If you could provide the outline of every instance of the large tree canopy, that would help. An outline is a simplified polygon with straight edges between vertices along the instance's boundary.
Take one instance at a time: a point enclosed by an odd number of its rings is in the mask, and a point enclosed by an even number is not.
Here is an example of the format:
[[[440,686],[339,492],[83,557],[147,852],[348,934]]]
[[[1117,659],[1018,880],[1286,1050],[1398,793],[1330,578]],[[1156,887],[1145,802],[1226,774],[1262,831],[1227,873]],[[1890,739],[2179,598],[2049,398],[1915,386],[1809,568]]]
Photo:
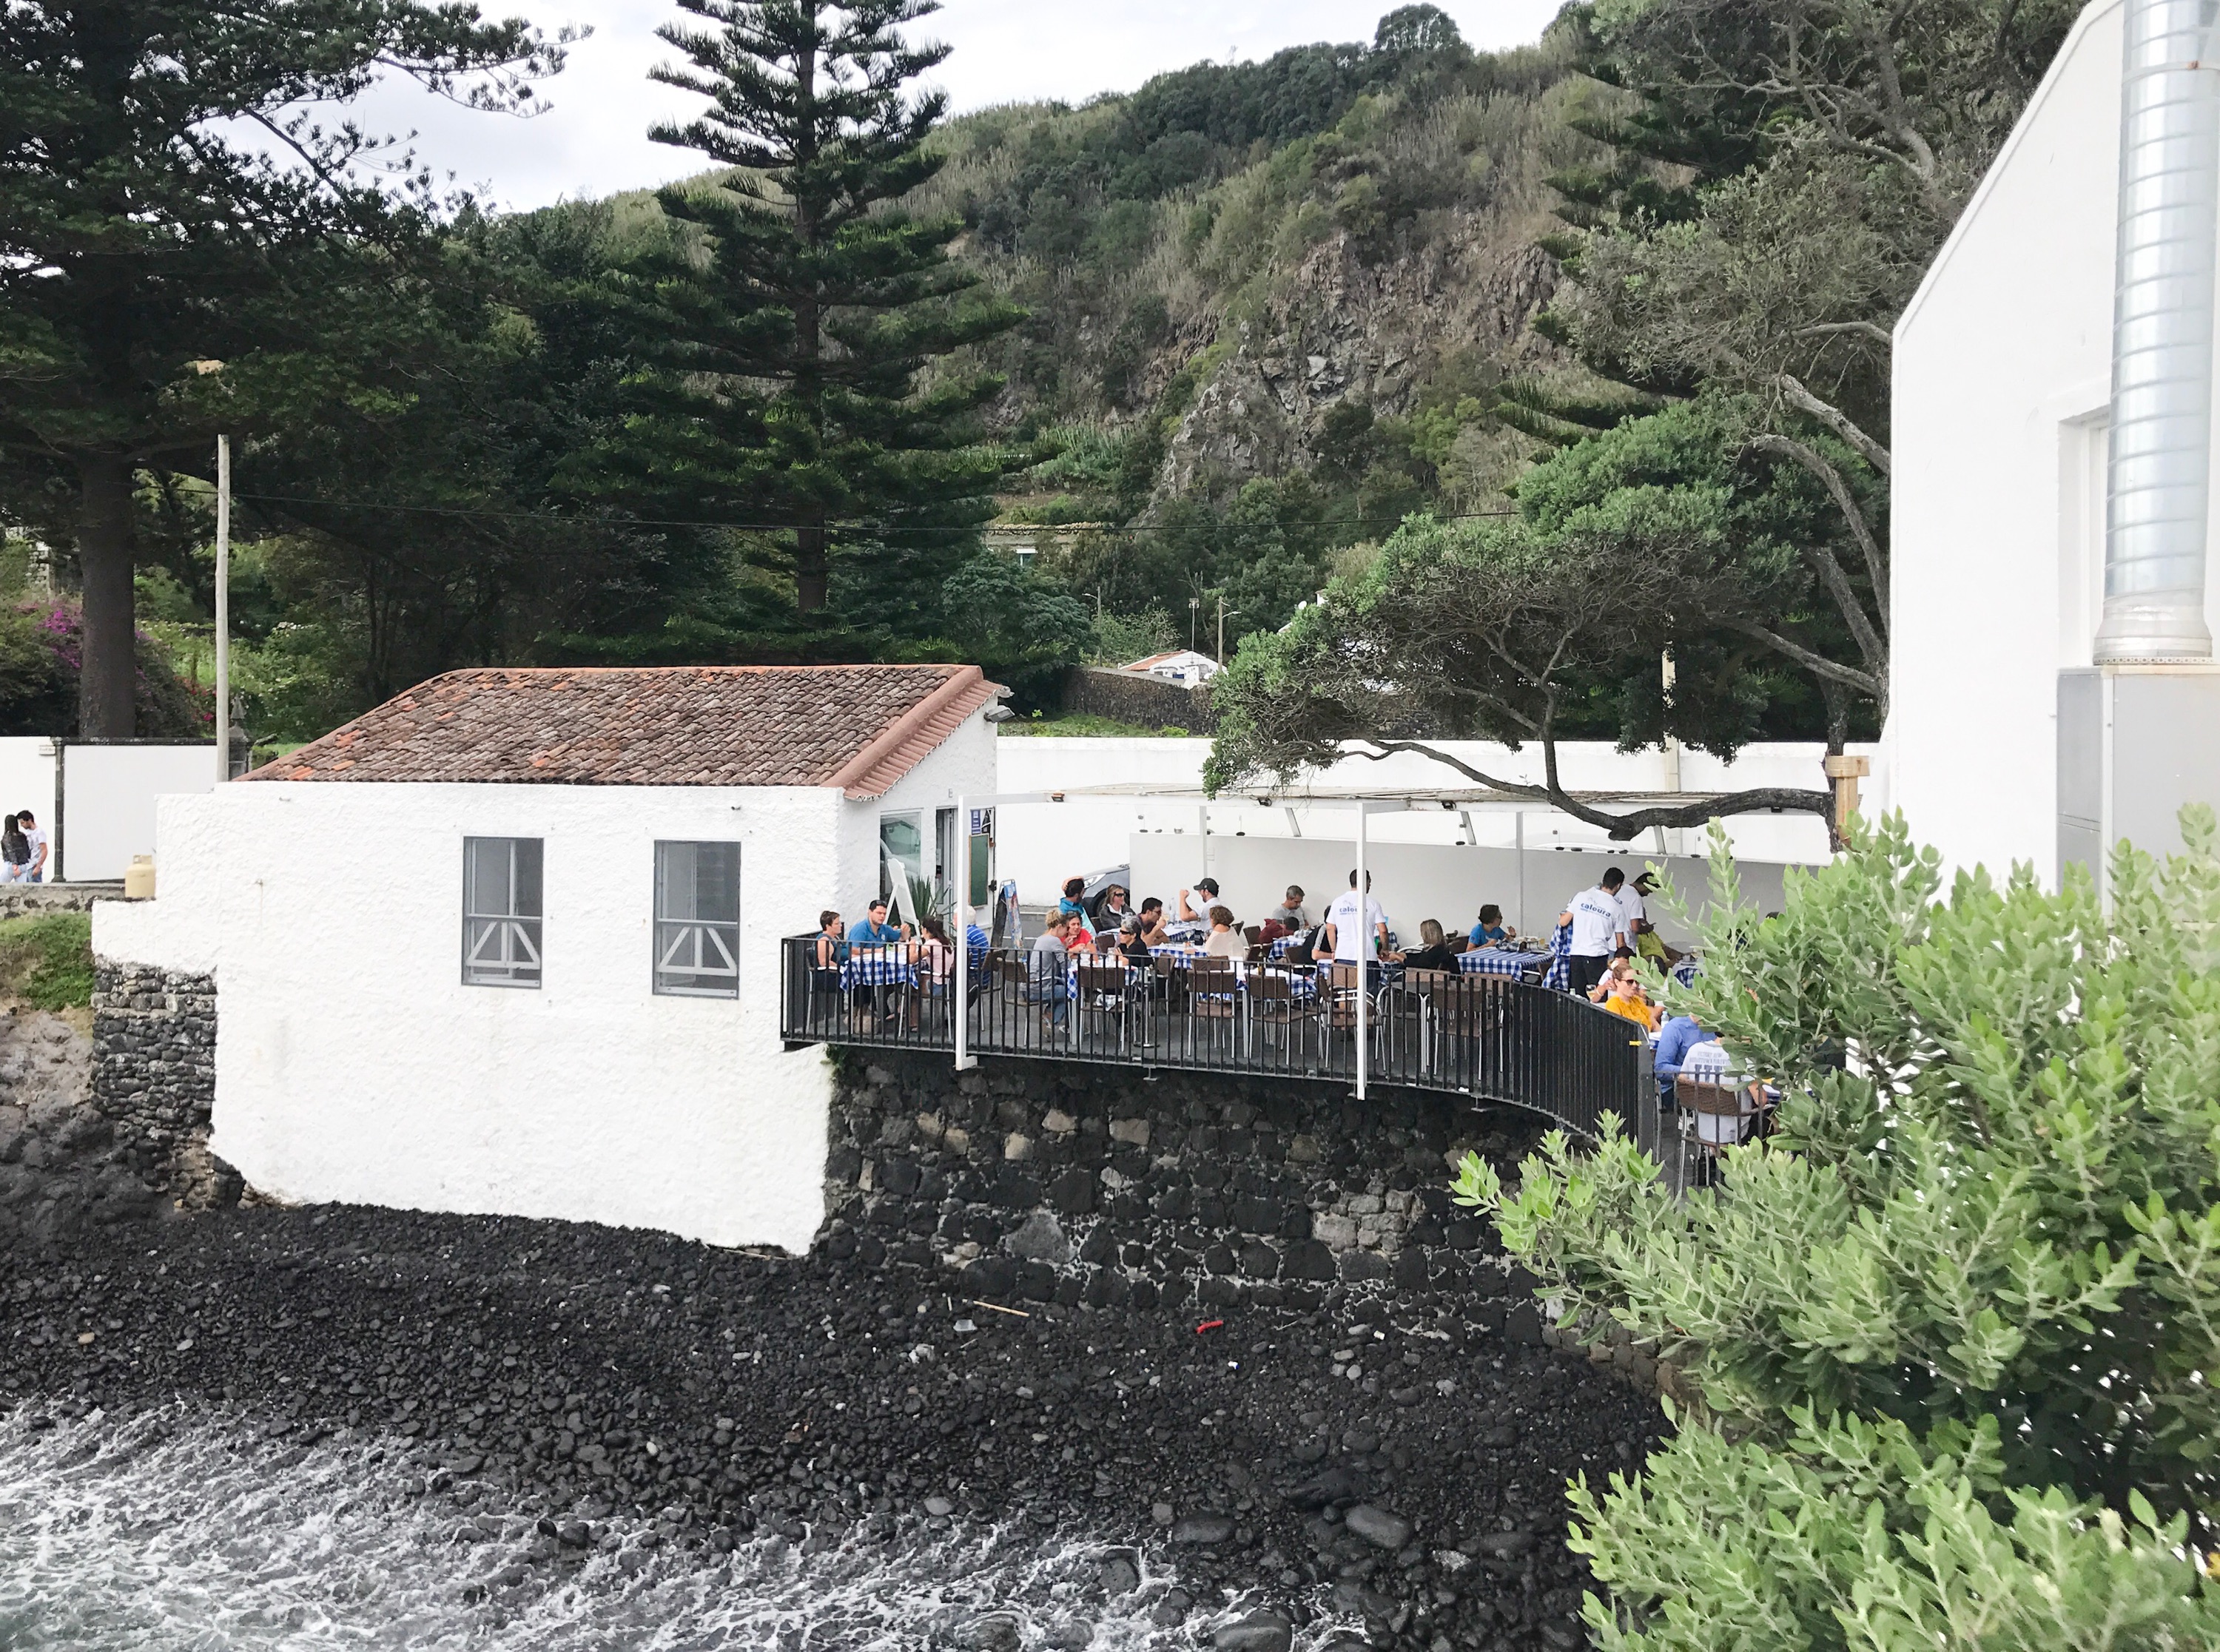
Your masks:
[[[1338,581],[1278,633],[1251,636],[1212,691],[1220,727],[1211,772],[1217,785],[1326,763],[1341,750],[1425,754],[1475,782],[1542,799],[1624,838],[1647,827],[1693,826],[1715,814],[1787,808],[1826,812],[1829,795],[1818,789],[1763,788],[1692,803],[1617,811],[1575,796],[1559,783],[1556,745],[1560,739],[1607,738],[1629,749],[1671,738],[1724,757],[1770,732],[1784,712],[1816,695],[1837,742],[1853,732],[1849,686],[1836,682],[1830,659],[1850,646],[1831,587],[1839,583],[1861,605],[1870,592],[1829,495],[1801,468],[1752,447],[1743,402],[1716,397],[1673,407],[1556,453],[1524,478],[1515,519],[1408,521],[1362,576]],[[1457,739],[1542,744],[1546,779],[1536,787],[1480,771],[1438,744]],[[1665,689],[1660,654],[1672,658],[1674,684]]]
[[[214,8],[173,0],[23,1],[0,10],[0,458],[75,497],[56,534],[76,549],[84,583],[83,730],[91,737],[133,732],[133,472],[204,450],[219,430],[251,433],[315,396],[344,395],[364,371],[359,352],[331,349],[327,329],[349,314],[338,292],[352,282],[388,280],[427,226],[422,206],[402,203],[379,170],[404,159],[351,124],[325,125],[315,108],[354,96],[381,72],[396,72],[485,107],[512,107],[530,96],[528,79],[558,67],[560,53],[521,22],[486,23],[470,4],[419,5],[409,0],[264,0]]]
[[[698,232],[680,252],[642,265],[633,274],[651,316],[656,371],[640,382],[642,407],[605,485],[659,512],[785,530],[796,613],[812,616],[844,597],[848,618],[868,625],[932,602],[940,581],[971,548],[1008,460],[983,439],[976,413],[1001,387],[995,376],[935,365],[1015,325],[1022,315],[946,254],[961,221],[912,216],[893,203],[929,179],[941,163],[924,145],[945,107],[944,94],[911,91],[910,82],[946,56],[945,47],[909,45],[899,30],[936,9],[931,1],[681,0],[708,27],[668,27],[661,33],[690,60],[656,76],[710,100],[695,121],[654,128],[658,140],[696,149],[733,170],[661,194],[663,211]]]
[[[1838,745],[1850,720],[1843,699],[1862,701],[1874,722],[1886,716],[1890,627],[1886,559],[1889,343],[1892,325],[2056,49],[2076,9],[2060,0],[1945,0],[1936,6],[1890,7],[1858,0],[1600,0],[1571,19],[1588,72],[1632,94],[1628,108],[1583,128],[1621,150],[1619,167],[1562,178],[1578,234],[1551,239],[1569,274],[1546,323],[1598,371],[1666,393],[1729,399],[1744,454],[1798,465],[1824,493],[1832,518],[1793,541],[1830,614],[1823,638],[1787,612],[1744,623],[1829,696],[1830,742]]]

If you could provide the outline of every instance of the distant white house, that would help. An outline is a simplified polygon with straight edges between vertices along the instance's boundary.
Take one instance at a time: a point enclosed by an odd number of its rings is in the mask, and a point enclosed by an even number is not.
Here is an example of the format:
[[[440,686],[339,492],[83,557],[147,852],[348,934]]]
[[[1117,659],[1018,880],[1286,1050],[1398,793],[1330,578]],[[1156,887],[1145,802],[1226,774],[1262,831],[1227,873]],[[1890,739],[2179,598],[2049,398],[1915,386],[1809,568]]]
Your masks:
[[[2208,715],[2143,714],[2142,739],[2155,763],[2142,806],[2111,801],[2135,753],[2113,743],[2111,707],[2200,704],[2209,664],[2099,664],[2095,640],[2105,612],[2108,467],[2121,192],[2124,0],[2098,0],[2086,9],[1894,329],[1891,528],[1892,705],[1885,740],[1887,801],[1905,810],[1911,831],[1958,866],[2030,862],[2049,883],[2067,859],[2091,862],[2123,833],[2156,851],[2168,847],[2173,805],[2215,785]],[[2207,526],[2206,623],[2220,631],[2212,578]]]
[[[461,671],[433,680],[245,780],[159,806],[157,900],[96,907],[94,949],[103,960],[215,977],[217,1024],[212,1150],[272,1198],[594,1221],[656,1228],[711,1242],[805,1248],[820,1223],[830,1080],[822,1050],[786,1053],[779,1039],[780,938],[813,932],[822,908],[858,918],[892,859],[919,876],[951,877],[958,863],[957,796],[995,789],[995,732],[983,717],[1001,692],[973,666]]]
[[[1121,666],[1122,671],[1147,676],[1188,687],[1207,682],[1222,669],[1219,662],[1209,656],[1192,649],[1179,649],[1152,655]]]

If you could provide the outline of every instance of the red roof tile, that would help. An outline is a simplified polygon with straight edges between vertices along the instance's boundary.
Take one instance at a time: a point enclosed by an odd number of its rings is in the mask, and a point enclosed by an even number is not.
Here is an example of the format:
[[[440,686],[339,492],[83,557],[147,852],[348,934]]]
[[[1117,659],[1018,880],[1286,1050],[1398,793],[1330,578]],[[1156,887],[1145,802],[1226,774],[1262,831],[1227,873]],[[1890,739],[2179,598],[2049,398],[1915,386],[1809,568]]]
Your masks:
[[[1000,692],[974,665],[870,665],[467,670],[437,676],[245,778],[254,780],[443,782],[614,785],[839,786],[856,799],[880,795]]]

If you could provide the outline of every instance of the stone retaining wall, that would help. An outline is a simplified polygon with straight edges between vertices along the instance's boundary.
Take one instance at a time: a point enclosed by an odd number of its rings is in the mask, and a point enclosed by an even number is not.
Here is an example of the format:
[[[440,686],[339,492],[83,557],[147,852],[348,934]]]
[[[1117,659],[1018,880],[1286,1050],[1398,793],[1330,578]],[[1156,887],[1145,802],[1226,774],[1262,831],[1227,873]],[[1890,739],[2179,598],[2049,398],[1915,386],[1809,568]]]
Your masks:
[[[1083,713],[1149,727],[1175,726],[1198,736],[1214,734],[1217,724],[1207,686],[1188,687],[1148,676],[1113,670],[1073,666],[1065,670],[1061,703],[1067,713]]]
[[[1542,1126],[1514,1111],[1399,1092],[1358,1103],[1343,1086],[1205,1075],[1001,1061],[958,1075],[945,1058],[863,1057],[841,1057],[827,1168],[828,1222],[818,1242],[837,1256],[873,1251],[954,1275],[963,1289],[983,1299],[1153,1306],[1315,1305],[1329,1293],[1431,1292],[1481,1300],[1463,1318],[1532,1343],[1542,1337],[1531,1277],[1505,1263],[1485,1224],[1453,1206],[1446,1190],[1451,1161],[1473,1148],[1510,1174]]]
[[[241,1192],[238,1174],[209,1152],[207,1145],[214,1094],[217,999],[214,976],[97,961],[94,997],[92,1104],[106,1117],[135,1172],[190,1208],[237,1202]]]

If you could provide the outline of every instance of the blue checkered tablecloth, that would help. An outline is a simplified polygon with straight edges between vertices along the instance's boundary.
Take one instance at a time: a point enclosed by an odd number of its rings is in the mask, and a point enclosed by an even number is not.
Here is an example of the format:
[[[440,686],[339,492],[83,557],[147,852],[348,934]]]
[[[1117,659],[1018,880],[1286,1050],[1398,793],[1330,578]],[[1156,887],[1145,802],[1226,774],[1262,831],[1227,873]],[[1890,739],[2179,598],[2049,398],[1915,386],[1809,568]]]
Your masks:
[[[907,948],[853,949],[840,967],[840,986],[845,990],[863,987],[900,985],[914,987],[919,983],[915,965]]]
[[[1693,985],[1693,980],[1701,972],[1701,958],[1692,955],[1682,957],[1673,965],[1670,973],[1674,980],[1683,988]]]
[[[1560,926],[1554,932],[1551,940],[1552,961],[1540,981],[1542,985],[1561,991],[1570,991],[1570,925]]]
[[[1276,938],[1269,944],[1269,955],[1275,959],[1282,958],[1296,942],[1303,937],[1300,934],[1293,934]],[[1390,928],[1388,941],[1389,950],[1400,950],[1400,941],[1395,932]]]
[[[1547,955],[1534,952],[1485,948],[1469,950],[1456,956],[1458,967],[1462,973],[1469,975],[1487,975],[1518,977],[1526,976],[1544,962]]]

